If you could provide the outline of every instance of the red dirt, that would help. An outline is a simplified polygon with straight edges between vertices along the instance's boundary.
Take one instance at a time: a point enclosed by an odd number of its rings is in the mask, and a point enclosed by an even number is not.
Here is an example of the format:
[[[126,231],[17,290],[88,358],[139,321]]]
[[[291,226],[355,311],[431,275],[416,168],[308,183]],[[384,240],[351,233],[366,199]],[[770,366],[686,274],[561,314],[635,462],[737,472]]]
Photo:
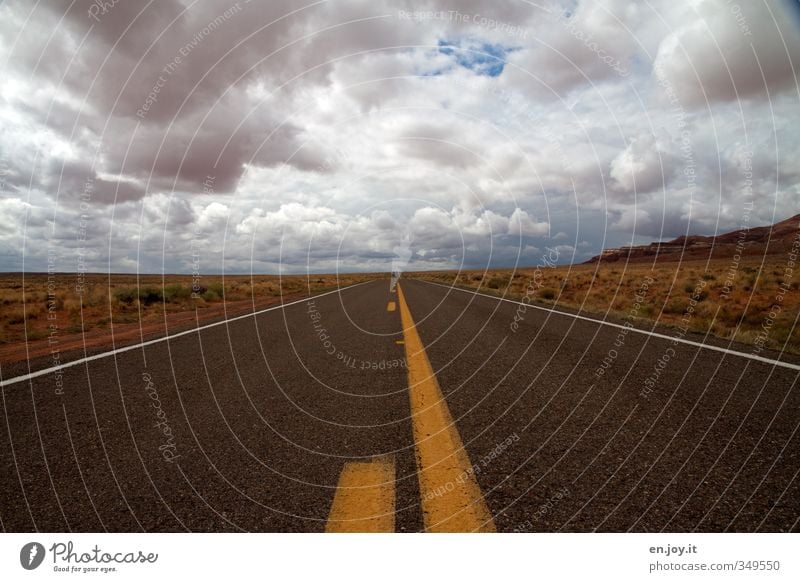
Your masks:
[[[169,329],[170,334],[193,328],[201,324],[245,314],[277,304],[290,302],[306,297],[302,292],[280,297],[267,297],[254,300],[250,299],[216,304],[194,311],[185,311],[167,314],[165,322],[163,317],[159,321],[118,324],[109,324],[109,328],[94,328],[81,333],[59,334],[55,343],[51,344],[49,338],[25,342],[18,342],[0,346],[0,363],[7,364],[49,355],[57,350],[62,356],[66,353],[79,350],[93,350],[97,348],[105,348],[120,347],[164,336]]]

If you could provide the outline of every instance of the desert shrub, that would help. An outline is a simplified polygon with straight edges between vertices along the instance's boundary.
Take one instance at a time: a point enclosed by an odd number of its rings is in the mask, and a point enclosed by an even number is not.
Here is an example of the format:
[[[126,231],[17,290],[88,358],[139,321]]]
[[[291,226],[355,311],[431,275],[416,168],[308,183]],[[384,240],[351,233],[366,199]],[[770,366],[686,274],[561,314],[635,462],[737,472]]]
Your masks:
[[[64,299],[59,293],[51,296],[46,293],[42,294],[32,294],[30,301],[31,305],[35,301],[40,303],[45,309],[50,309],[51,303],[55,305],[55,310],[62,310],[64,307]]]
[[[220,295],[213,291],[208,289],[207,289],[200,294],[202,298],[206,301],[216,301],[220,299]]]
[[[24,323],[25,321],[25,316],[24,312],[20,310],[21,311],[16,311],[9,314],[7,322],[12,325]]]
[[[504,287],[507,285],[507,281],[503,278],[499,277],[491,277],[487,283],[487,287],[491,289],[499,289]]]
[[[64,301],[62,305],[62,309],[66,310],[71,316],[75,316],[79,314],[82,308],[79,300],[75,300],[69,299],[71,300]]]
[[[84,293],[84,299],[83,297],[84,304],[88,307],[93,307],[107,304],[107,299],[105,293],[99,292],[92,287],[89,291]]]
[[[214,283],[207,286],[198,286],[194,292],[206,301],[217,301],[224,297],[224,286],[220,283]]]
[[[652,315],[654,311],[653,306],[649,304],[644,304],[640,307],[639,311],[639,315],[643,317],[648,317]]]
[[[175,303],[184,301],[190,298],[192,292],[191,288],[178,284],[172,284],[174,285],[169,285],[164,288],[163,295],[165,301]]]
[[[153,286],[148,286],[140,289],[138,295],[139,302],[146,306],[157,302],[163,301],[164,297],[161,289]]]
[[[114,292],[114,298],[121,302],[131,304],[136,300],[137,296],[137,292],[136,288],[122,288],[124,289],[119,289]]]
[[[543,299],[551,300],[555,298],[557,293],[555,289],[549,288],[545,288],[541,290],[540,295]]]
[[[114,297],[121,303],[131,304],[138,299],[144,305],[148,305],[163,300],[163,293],[158,287],[149,286],[138,289],[134,287],[115,290]]]

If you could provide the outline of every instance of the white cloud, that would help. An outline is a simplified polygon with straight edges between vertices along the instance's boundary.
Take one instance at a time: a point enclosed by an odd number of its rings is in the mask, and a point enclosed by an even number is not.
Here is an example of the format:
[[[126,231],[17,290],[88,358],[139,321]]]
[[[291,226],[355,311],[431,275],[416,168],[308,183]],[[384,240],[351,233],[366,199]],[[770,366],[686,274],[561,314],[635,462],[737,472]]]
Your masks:
[[[247,4],[202,39],[168,75],[145,117],[136,114],[166,67],[195,35],[232,4],[226,0],[186,4],[172,0],[152,3],[134,23],[139,8],[119,2],[90,30],[89,1],[30,4],[17,0],[0,5],[0,45],[7,52],[0,91],[0,271],[25,267],[44,269],[48,245],[59,247],[65,271],[76,267],[81,215],[86,215],[91,269],[185,270],[194,252],[202,254],[204,269],[262,270],[389,269],[397,245],[409,244],[409,268],[512,263],[558,240],[580,241],[581,256],[637,237],[666,238],[679,234],[737,227],[749,193],[758,200],[753,223],[795,214],[800,190],[800,137],[795,73],[800,57],[799,27],[784,3],[739,3],[742,19],[725,0],[634,3],[612,0],[566,2],[544,11],[525,2],[441,1],[436,8],[489,18],[508,27],[447,19],[416,21],[398,18],[398,11],[434,8],[429,1],[367,2],[345,0],[308,7],[264,27],[297,7],[287,0]],[[488,76],[492,63],[470,61],[436,47],[442,41],[473,55],[489,47],[509,60],[498,77]],[[87,182],[93,183],[88,209],[80,209]],[[751,192],[746,188],[745,173],[750,166],[756,178]]]
[[[519,236],[546,236],[549,232],[549,223],[545,222],[535,222],[528,214],[528,213],[520,208],[516,208],[510,217],[508,223],[508,234]]]
[[[696,17],[677,28],[662,40],[654,65],[655,72],[672,86],[686,105],[703,106],[708,102],[744,99],[795,86],[797,79],[797,64],[800,60],[800,37],[795,14],[779,3],[757,2],[730,3],[723,0],[707,0],[698,4]]]
[[[647,193],[659,187],[663,188],[671,182],[672,166],[673,162],[671,153],[651,135],[643,135],[635,138],[611,163],[610,175],[624,192],[633,193]]]

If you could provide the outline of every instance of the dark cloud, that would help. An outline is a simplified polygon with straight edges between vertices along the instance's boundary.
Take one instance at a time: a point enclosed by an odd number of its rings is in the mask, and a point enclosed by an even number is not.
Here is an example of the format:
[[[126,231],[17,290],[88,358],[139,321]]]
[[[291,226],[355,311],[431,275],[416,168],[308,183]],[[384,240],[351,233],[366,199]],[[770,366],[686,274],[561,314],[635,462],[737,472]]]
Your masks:
[[[731,3],[726,2],[699,6],[699,18],[678,28],[661,43],[655,63],[655,73],[673,87],[686,106],[705,106],[708,102],[727,101],[775,94],[784,89],[796,89],[798,66],[800,62],[800,31],[794,19],[787,14],[785,6],[765,2]]]
[[[748,195],[757,198],[757,220],[796,213],[800,188],[800,134],[797,130],[796,68],[800,58],[798,28],[780,3],[739,3],[711,0],[702,3],[582,1],[536,6],[521,0],[405,0],[398,2],[343,0],[322,3],[166,0],[115,3],[104,12],[91,0],[32,3],[14,0],[0,5],[0,43],[8,49],[0,92],[0,267],[23,264],[41,268],[48,244],[63,249],[68,264],[81,243],[76,225],[86,218],[92,268],[159,270],[189,268],[193,249],[201,248],[207,270],[291,269],[376,269],[391,263],[396,245],[408,243],[413,267],[509,264],[559,240],[565,257],[593,255],[603,246],[738,226]],[[748,194],[745,174],[749,167],[758,180]]]

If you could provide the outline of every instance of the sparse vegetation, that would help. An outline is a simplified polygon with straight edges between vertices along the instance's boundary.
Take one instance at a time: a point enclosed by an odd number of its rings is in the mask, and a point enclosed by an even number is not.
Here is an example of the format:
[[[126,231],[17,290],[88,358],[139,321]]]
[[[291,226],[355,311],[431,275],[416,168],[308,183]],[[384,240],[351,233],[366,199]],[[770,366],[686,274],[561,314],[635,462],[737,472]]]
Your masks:
[[[746,257],[740,264],[730,293],[722,293],[731,262],[728,258],[709,261],[661,262],[654,267],[648,263],[613,264],[590,264],[540,269],[536,277],[536,284],[531,301],[600,315],[608,313],[622,317],[627,315],[644,278],[648,276],[655,280],[646,290],[646,299],[638,312],[639,316],[669,326],[678,326],[693,299],[694,303],[689,325],[690,330],[753,344],[784,281],[785,255],[770,255],[760,270],[761,257]],[[421,278],[443,283],[478,288],[483,292],[519,299],[529,292],[535,269],[518,269],[515,273],[507,269],[488,271],[484,280],[482,272],[464,271],[455,282],[455,272],[410,273],[403,276]],[[789,290],[783,296],[779,315],[769,332],[767,347],[800,353],[800,329],[792,327],[800,306],[799,281],[788,282]],[[504,282],[495,286],[496,281]]]
[[[353,275],[273,276],[267,275],[251,277],[247,275],[227,276],[203,276],[193,284],[191,276],[161,275],[120,275],[86,274],[80,289],[75,274],[56,274],[50,283],[47,274],[0,274],[0,345],[47,339],[52,325],[56,325],[59,335],[109,328],[129,324],[144,324],[162,321],[165,314],[206,309],[223,301],[245,310],[255,302],[283,296],[295,297],[302,294],[316,293],[376,277],[376,275]]]

